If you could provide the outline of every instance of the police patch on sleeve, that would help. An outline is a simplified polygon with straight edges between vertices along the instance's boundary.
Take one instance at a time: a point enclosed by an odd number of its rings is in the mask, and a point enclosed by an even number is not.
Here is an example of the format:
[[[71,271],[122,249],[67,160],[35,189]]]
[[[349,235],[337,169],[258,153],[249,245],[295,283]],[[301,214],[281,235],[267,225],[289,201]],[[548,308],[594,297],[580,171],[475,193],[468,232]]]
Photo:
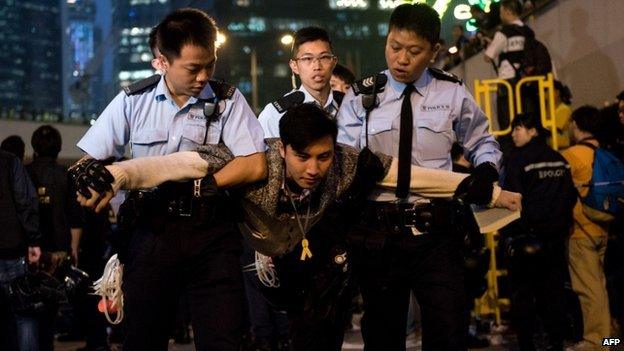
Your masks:
[[[123,89],[127,96],[138,94],[155,85],[160,81],[162,75],[155,74],[147,78],[134,82],[127,86],[123,87]]]
[[[387,82],[387,77],[384,73],[379,73],[379,74],[363,78],[357,81],[351,85],[353,91],[356,96],[360,94],[372,94],[375,89],[377,93],[378,92],[382,92],[384,89]]]
[[[428,69],[431,75],[436,79],[448,81],[462,85],[463,83],[462,79],[453,74],[436,68],[430,68],[432,67],[428,68]]]
[[[220,100],[227,100],[232,98],[236,90],[235,86],[223,81],[217,80],[210,80],[209,83],[216,97]]]
[[[301,91],[298,90],[284,96],[276,101],[272,102],[272,104],[279,113],[283,113],[291,108],[299,105],[303,103],[305,98],[305,94]]]

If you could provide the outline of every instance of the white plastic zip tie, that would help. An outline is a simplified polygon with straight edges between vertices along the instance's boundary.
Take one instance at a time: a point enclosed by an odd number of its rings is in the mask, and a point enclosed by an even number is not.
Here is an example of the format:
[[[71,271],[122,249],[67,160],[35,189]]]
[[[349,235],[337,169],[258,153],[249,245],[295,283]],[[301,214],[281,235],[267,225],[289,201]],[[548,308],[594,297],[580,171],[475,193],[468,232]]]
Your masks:
[[[279,279],[275,270],[273,262],[271,257],[263,255],[255,251],[255,262],[250,264],[243,267],[243,272],[251,272],[255,271],[257,276],[262,284],[265,286],[275,288],[279,287],[280,285]]]
[[[104,312],[107,320],[112,324],[119,324],[123,319],[123,295],[122,288],[123,266],[118,259],[116,254],[110,258],[105,267],[102,277],[93,283],[94,295],[100,295],[105,307]],[[113,321],[108,312],[109,301],[111,307],[116,307],[117,309],[116,317]]]

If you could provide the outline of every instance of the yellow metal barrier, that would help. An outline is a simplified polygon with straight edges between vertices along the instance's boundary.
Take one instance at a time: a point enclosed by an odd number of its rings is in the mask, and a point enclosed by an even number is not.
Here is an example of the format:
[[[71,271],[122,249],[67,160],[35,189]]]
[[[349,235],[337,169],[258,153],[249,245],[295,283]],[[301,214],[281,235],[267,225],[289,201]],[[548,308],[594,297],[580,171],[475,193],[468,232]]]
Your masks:
[[[520,79],[515,86],[516,110],[518,114],[522,113],[522,97],[521,90],[522,86],[533,82],[537,82],[538,86],[540,117],[542,126],[551,132],[552,141],[551,145],[554,150],[558,150],[558,141],[555,115],[554,92],[554,80],[553,76],[550,72],[547,76],[531,76]]]
[[[484,112],[490,120],[490,125],[489,130],[492,135],[497,136],[507,135],[511,133],[511,123],[516,114],[522,113],[522,96],[520,92],[523,85],[533,82],[537,82],[538,86],[540,113],[540,118],[543,126],[551,132],[552,141],[551,145],[553,149],[558,150],[558,142],[555,115],[554,92],[554,79],[551,73],[545,76],[531,76],[520,79],[514,87],[506,80],[498,79],[475,80],[475,99],[477,104]],[[491,94],[498,92],[498,85],[503,85],[507,89],[508,95],[509,117],[510,125],[506,128],[502,130],[492,130],[492,103]]]
[[[489,269],[486,277],[487,279],[487,289],[483,296],[475,300],[475,306],[474,310],[475,314],[482,316],[489,315],[493,315],[497,325],[501,325],[501,311],[509,309],[510,303],[509,299],[499,297],[498,280],[499,277],[508,275],[506,270],[500,270],[497,268],[496,249],[498,242],[498,232],[486,233],[486,246],[490,253]]]
[[[490,135],[499,136],[506,135],[511,133],[511,128],[509,125],[506,129],[500,130],[493,130],[492,125],[492,112],[491,93],[496,93],[498,90],[498,84],[503,86],[507,89],[510,123],[515,115],[514,110],[514,101],[513,97],[514,91],[512,86],[507,80],[501,79],[488,79],[486,80],[475,80],[475,97],[477,105],[484,111],[486,116],[490,119],[489,128]]]

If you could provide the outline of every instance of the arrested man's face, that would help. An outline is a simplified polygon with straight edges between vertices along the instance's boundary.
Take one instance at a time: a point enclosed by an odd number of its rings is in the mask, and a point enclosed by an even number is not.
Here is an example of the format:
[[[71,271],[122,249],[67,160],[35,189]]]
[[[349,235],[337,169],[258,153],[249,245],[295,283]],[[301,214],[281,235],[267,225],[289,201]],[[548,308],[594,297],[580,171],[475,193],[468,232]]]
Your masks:
[[[296,151],[290,144],[285,147],[281,147],[280,151],[285,162],[286,176],[303,189],[310,189],[314,188],[325,179],[333,161],[334,149],[334,142],[332,136],[329,135],[311,143],[305,150]]]

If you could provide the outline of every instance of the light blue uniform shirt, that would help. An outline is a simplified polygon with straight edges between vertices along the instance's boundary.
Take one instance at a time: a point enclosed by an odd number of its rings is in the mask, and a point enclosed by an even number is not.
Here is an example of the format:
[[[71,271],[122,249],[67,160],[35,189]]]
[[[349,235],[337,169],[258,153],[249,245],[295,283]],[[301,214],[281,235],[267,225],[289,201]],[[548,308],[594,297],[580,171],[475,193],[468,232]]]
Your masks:
[[[104,159],[112,156],[119,158],[123,156],[125,145],[130,144],[132,157],[164,155],[180,151],[196,150],[206,139],[206,144],[215,144],[222,140],[235,156],[242,156],[265,151],[264,138],[262,129],[242,94],[237,89],[231,98],[221,102],[222,113],[206,127],[206,119],[203,113],[204,100],[214,98],[215,95],[209,83],[201,92],[198,97],[191,97],[182,108],[178,107],[172,98],[165,83],[165,79],[161,78],[158,84],[140,93],[128,96],[122,90],[111,102],[79,142],[77,146],[91,156],[98,159]]]
[[[454,82],[434,78],[429,71],[425,70],[419,79],[413,83],[417,91],[411,94],[413,118],[412,164],[429,168],[452,170],[452,162],[450,152],[453,142],[460,141],[465,149],[466,157],[472,164],[477,165],[484,162],[491,162],[498,167],[502,156],[498,143],[488,131],[489,121],[465,87]],[[383,72],[388,78],[384,91],[378,94],[379,104],[370,114],[368,124],[368,146],[372,151],[379,152],[398,158],[400,115],[403,98],[402,94],[406,85],[395,80],[387,70]],[[365,111],[362,105],[362,95],[355,96],[350,90],[345,97],[338,115],[338,142],[361,148],[366,145],[366,134]],[[379,190],[372,198],[381,201],[395,201],[394,192]]]
[[[268,138],[279,137],[279,122],[284,113],[278,112],[271,102],[263,109],[258,118],[264,132],[265,137]],[[326,103],[322,108],[332,116],[335,118],[339,108],[338,103],[334,100],[332,91],[331,90]],[[315,98],[307,91],[302,84],[298,90],[304,92],[304,103],[313,102],[320,106]],[[287,94],[287,95],[293,92],[292,91]]]

